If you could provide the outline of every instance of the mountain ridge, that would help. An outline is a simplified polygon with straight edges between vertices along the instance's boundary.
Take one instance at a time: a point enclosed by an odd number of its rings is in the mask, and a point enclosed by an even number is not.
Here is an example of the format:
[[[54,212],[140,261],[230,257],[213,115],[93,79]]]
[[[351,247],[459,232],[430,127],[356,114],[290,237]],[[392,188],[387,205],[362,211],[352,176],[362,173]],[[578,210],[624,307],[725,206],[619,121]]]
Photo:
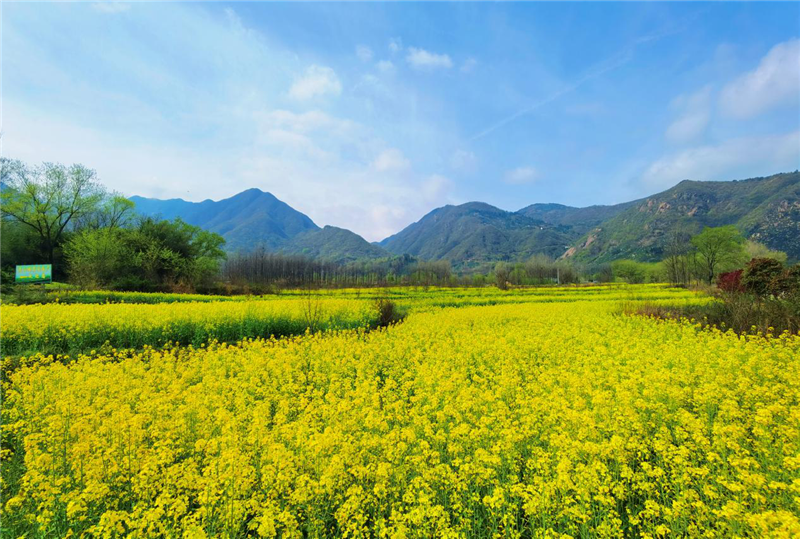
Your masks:
[[[698,233],[705,226],[736,225],[746,237],[762,242],[770,248],[786,251],[791,259],[800,259],[800,171],[762,177],[728,181],[683,180],[671,188],[647,197],[612,205],[595,205],[582,208],[553,203],[534,203],[515,211],[509,211],[478,201],[436,208],[398,232],[372,244],[350,230],[331,226],[319,227],[308,217],[269,193],[253,188],[219,201],[188,202],[182,199],[165,200],[131,197],[140,213],[168,218],[180,217],[190,223],[224,235],[228,251],[243,251],[261,247],[271,251],[326,259],[345,263],[363,259],[375,259],[408,254],[425,260],[448,260],[458,269],[482,268],[496,261],[521,261],[537,253],[592,264],[605,263],[622,257],[652,262],[662,258],[669,233],[677,230],[689,234]]]

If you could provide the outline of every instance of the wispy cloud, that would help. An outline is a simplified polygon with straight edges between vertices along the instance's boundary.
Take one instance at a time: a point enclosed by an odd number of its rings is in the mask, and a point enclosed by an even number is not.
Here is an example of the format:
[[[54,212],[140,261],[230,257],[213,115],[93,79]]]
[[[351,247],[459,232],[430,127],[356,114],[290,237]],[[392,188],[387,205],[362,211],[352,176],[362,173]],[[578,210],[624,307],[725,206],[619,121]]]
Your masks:
[[[513,169],[507,172],[504,178],[505,183],[512,185],[523,185],[532,183],[540,178],[539,172],[533,167],[528,166],[524,166]]]
[[[461,172],[470,173],[476,171],[478,160],[474,152],[461,149],[457,149],[452,155],[450,161],[450,166],[455,170]]]
[[[395,148],[391,148],[383,151],[376,157],[372,164],[373,168],[380,172],[401,172],[410,169],[411,164],[401,151]]]
[[[410,47],[407,54],[406,59],[410,66],[416,69],[421,70],[448,69],[452,67],[453,63],[448,54],[437,54],[420,48]]]
[[[677,117],[669,126],[666,131],[665,136],[668,141],[675,144],[684,144],[695,140],[706,130],[711,118],[711,105],[712,87],[708,85],[690,95],[682,95],[675,99],[672,105],[679,113]]]
[[[289,91],[289,96],[297,100],[307,100],[316,97],[328,94],[338,96],[341,92],[341,82],[333,69],[329,67],[315,65],[308,67],[303,76],[296,79]]]
[[[683,31],[683,27],[666,29],[662,31],[637,38],[627,47],[603,61],[598,63],[583,76],[546,97],[527,106],[510,115],[472,136],[469,140],[474,141],[484,137],[519,118],[531,113],[540,108],[577,89],[587,82],[602,76],[627,64],[632,60],[636,49],[643,44],[659,40],[665,37],[671,36]]]
[[[386,74],[395,72],[395,67],[392,61],[386,60],[382,60],[377,62],[376,66],[379,71]]]
[[[800,130],[784,134],[759,137],[746,137],[733,139],[714,145],[707,145],[689,149],[661,158],[650,165],[645,171],[642,177],[643,184],[652,190],[669,187],[685,179],[700,180],[726,180],[771,174],[777,171],[795,170],[800,167]]]
[[[367,46],[363,45],[356,46],[356,56],[363,62],[369,62],[373,57],[373,53],[372,49]]]
[[[466,74],[473,73],[478,63],[475,58],[470,57],[463,61],[460,68],[461,72]]]
[[[793,39],[774,46],[761,61],[756,69],[743,75],[723,88],[720,100],[721,110],[729,116],[742,119],[751,117],[788,103],[798,104],[800,100],[800,39]]]

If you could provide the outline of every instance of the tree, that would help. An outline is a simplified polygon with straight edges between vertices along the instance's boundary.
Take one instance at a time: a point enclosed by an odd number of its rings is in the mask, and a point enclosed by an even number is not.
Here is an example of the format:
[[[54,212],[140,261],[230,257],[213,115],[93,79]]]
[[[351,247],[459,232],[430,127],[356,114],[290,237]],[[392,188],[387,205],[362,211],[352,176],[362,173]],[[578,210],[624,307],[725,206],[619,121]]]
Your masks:
[[[131,224],[135,215],[135,206],[134,202],[117,193],[113,193],[104,198],[95,211],[86,214],[76,219],[76,228],[105,229],[113,229],[125,227]]]
[[[742,283],[747,291],[751,292],[761,297],[765,297],[775,293],[774,287],[780,280],[785,271],[783,265],[780,261],[770,258],[753,258],[747,265],[742,276]]]
[[[734,225],[712,228],[707,227],[698,235],[691,239],[692,245],[696,248],[700,266],[708,285],[712,283],[717,273],[725,268],[742,263],[745,255],[743,247],[744,239]]]
[[[612,263],[612,268],[614,276],[628,283],[637,284],[645,282],[647,275],[647,265],[633,260],[624,259],[622,260],[618,260]]]
[[[504,290],[508,288],[508,282],[510,275],[510,270],[508,265],[504,262],[498,262],[495,267],[494,274],[495,274],[496,284],[499,289]]]
[[[83,288],[92,288],[100,286],[113,286],[114,282],[122,277],[131,270],[131,262],[133,254],[127,245],[125,231],[114,228],[87,228],[71,237],[64,248],[69,269],[70,280]]]
[[[106,287],[122,289],[156,290],[172,288],[191,289],[207,285],[219,275],[220,263],[225,257],[223,249],[224,239],[217,234],[203,230],[179,220],[165,221],[146,217],[127,227],[86,228],[72,236],[65,246],[65,254],[69,264],[71,281],[85,287]]]
[[[38,238],[40,250],[50,264],[54,263],[54,254],[71,223],[97,210],[104,196],[104,191],[96,181],[96,172],[76,163],[69,167],[58,164],[46,163],[38,167],[29,167],[19,161],[3,159],[0,163],[0,180],[3,184],[2,195],[2,218],[15,221],[33,230]]]
[[[787,253],[780,251],[773,251],[763,244],[752,240],[747,240],[744,245],[744,249],[748,259],[763,258],[775,259],[783,264],[786,264],[788,257]]]
[[[692,260],[693,254],[691,250],[690,236],[677,229],[670,234],[665,250],[665,257],[663,261],[668,280],[673,284],[687,284],[690,279],[693,265]]]

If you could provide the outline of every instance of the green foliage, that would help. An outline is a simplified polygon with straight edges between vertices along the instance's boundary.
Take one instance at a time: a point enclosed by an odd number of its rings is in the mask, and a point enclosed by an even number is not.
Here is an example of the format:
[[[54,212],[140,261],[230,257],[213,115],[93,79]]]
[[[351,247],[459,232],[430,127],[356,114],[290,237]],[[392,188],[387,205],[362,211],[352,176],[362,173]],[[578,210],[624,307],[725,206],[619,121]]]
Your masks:
[[[611,264],[611,269],[614,277],[619,280],[632,284],[651,283],[664,282],[666,279],[664,265],[656,263],[648,263],[625,259],[616,261]]]
[[[779,298],[793,298],[800,301],[800,263],[788,269],[777,260],[768,258],[758,258],[750,261],[744,270],[742,278],[742,282],[746,290],[760,298],[772,297]]]
[[[755,258],[750,261],[745,268],[742,277],[742,283],[746,290],[760,297],[771,295],[774,291],[774,283],[784,272],[784,266],[777,260],[769,258]]]
[[[786,265],[788,254],[782,251],[772,250],[763,244],[752,240],[747,240],[744,245],[744,249],[748,259],[763,258],[768,258],[776,260]]]
[[[501,290],[506,290],[508,287],[508,283],[511,273],[508,265],[504,262],[498,262],[495,267],[494,271],[495,281],[496,286]]]
[[[143,218],[132,228],[113,228],[85,229],[70,240],[65,250],[70,269],[71,279],[81,287],[142,290],[175,288],[180,289],[195,289],[200,286],[209,284],[218,275],[220,263],[225,256],[222,247],[224,240],[219,235],[185,223],[179,219],[172,221],[165,221],[152,218]]]
[[[712,283],[719,272],[736,268],[743,262],[746,256],[743,245],[744,239],[739,231],[733,225],[713,228],[706,228],[699,234],[691,238],[691,243],[696,249],[700,267],[708,284]]]
[[[2,215],[4,220],[11,220],[33,232],[39,252],[49,264],[55,264],[55,254],[70,226],[98,209],[106,196],[105,191],[96,181],[96,175],[94,171],[78,164],[67,167],[60,164],[46,163],[37,167],[30,167],[19,161],[3,159],[0,163],[0,180],[3,184],[2,195]]]

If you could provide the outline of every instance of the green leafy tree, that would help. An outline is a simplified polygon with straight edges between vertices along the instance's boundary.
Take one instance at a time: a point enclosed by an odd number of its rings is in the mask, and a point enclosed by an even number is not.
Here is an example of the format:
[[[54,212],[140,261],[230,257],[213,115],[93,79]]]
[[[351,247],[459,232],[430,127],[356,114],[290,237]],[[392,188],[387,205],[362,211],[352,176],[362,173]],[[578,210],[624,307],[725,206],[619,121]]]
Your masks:
[[[709,285],[713,282],[717,273],[743,263],[746,256],[743,245],[745,240],[735,226],[730,225],[721,227],[712,228],[706,227],[702,232],[691,239],[691,243],[696,249],[698,262],[702,277]]]
[[[786,252],[769,249],[765,244],[750,240],[747,240],[744,245],[744,249],[748,259],[763,258],[775,259],[783,264],[786,264],[788,257]]]
[[[223,249],[224,239],[219,235],[188,224],[180,220],[168,221],[151,218],[141,218],[129,227],[86,228],[73,236],[66,245],[65,252],[70,268],[70,279],[76,284],[87,287],[146,290],[167,289],[192,289],[210,284],[219,275],[220,263],[226,257]]]
[[[129,271],[133,255],[126,241],[127,232],[117,228],[104,228],[96,229],[88,228],[71,237],[65,248],[66,257],[69,268],[70,281],[84,288],[92,288],[110,285]]]
[[[49,263],[54,264],[55,254],[71,224],[97,210],[103,200],[105,192],[97,182],[95,171],[78,164],[67,167],[60,164],[46,163],[37,167],[30,167],[19,161],[3,159],[0,163],[0,180],[3,184],[2,193],[2,218],[14,221],[34,232],[41,253]]]
[[[504,262],[498,262],[495,267],[494,272],[496,284],[499,289],[504,290],[508,288],[508,283],[510,276],[511,272],[508,264]]]
[[[612,263],[612,270],[615,277],[631,284],[636,284],[645,282],[647,275],[647,265],[631,260],[619,260]]]

